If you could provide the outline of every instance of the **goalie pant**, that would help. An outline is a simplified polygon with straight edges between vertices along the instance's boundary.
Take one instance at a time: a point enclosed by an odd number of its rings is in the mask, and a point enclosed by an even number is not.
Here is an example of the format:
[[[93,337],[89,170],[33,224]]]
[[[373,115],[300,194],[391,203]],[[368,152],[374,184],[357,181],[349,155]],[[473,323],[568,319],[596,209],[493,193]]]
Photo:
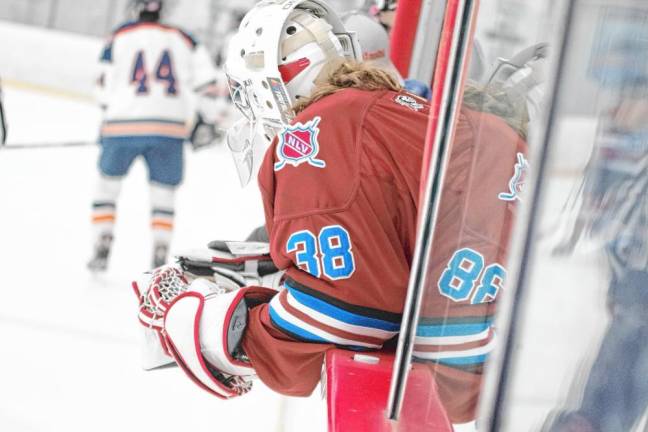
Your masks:
[[[358,350],[378,349],[398,333],[414,249],[422,157],[429,111],[426,101],[404,93],[346,89],[315,102],[297,116],[288,132],[318,151],[306,159],[289,159],[291,149],[284,144],[291,138],[275,140],[264,161],[259,176],[273,261],[281,269],[286,269],[284,289],[269,302],[252,308],[242,345],[258,375],[271,389],[290,396],[309,396],[319,380],[326,351],[335,346]],[[492,346],[491,318],[494,312],[496,291],[470,292],[463,288],[496,287],[503,278],[508,239],[523,170],[526,142],[499,117],[462,108],[444,187],[430,277],[437,285],[428,290],[424,303],[422,324],[417,330],[415,355],[434,369],[439,394],[453,423],[474,420],[484,361]],[[466,280],[488,273],[489,284]],[[467,282],[457,288],[455,276]]]

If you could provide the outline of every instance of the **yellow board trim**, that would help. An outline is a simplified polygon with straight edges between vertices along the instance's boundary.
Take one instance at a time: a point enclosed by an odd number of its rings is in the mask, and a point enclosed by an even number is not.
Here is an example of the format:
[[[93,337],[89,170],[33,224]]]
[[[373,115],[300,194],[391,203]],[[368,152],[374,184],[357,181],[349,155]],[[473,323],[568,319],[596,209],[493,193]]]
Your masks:
[[[95,103],[95,99],[90,95],[84,93],[71,91],[44,85],[6,78],[2,78],[1,80],[3,87],[32,91],[57,97],[61,97],[74,100]]]

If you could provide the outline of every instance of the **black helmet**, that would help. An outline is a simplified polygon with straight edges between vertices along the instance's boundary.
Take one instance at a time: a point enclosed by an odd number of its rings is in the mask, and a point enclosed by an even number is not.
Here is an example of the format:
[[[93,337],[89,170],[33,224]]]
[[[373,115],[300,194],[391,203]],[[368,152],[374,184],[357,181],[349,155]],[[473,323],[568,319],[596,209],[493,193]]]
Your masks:
[[[133,15],[140,19],[144,17],[155,18],[155,17],[159,18],[163,5],[163,0],[134,0],[132,7]]]

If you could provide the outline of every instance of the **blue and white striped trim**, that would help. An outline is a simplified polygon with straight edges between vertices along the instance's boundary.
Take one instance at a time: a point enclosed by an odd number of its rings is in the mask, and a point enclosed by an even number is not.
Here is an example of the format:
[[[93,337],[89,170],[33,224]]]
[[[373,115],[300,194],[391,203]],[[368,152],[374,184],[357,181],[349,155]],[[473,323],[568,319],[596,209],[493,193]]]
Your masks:
[[[285,286],[288,291],[287,298],[290,305],[295,308],[321,322],[344,331],[361,335],[379,338],[385,340],[389,339],[398,333],[400,329],[400,324],[361,315],[342,309],[323,300],[302,292],[285,283]]]
[[[298,282],[284,281],[285,290],[270,302],[269,312],[272,319],[279,328],[299,338],[314,342],[326,342],[360,349],[365,348],[380,348],[383,342],[397,335],[400,329],[400,316],[387,312],[362,307],[341,302],[329,301],[325,295],[317,292],[305,286],[297,289]]]
[[[381,345],[365,343],[360,341],[343,338],[332,334],[307,323],[292,315],[285,310],[279,299],[279,294],[271,300],[269,307],[269,313],[272,320],[280,329],[296,336],[305,341],[321,343],[329,343],[351,347],[379,349]]]
[[[421,324],[417,327],[415,340],[415,344],[432,345],[453,345],[479,341],[487,339],[490,333],[491,325],[490,320],[479,323],[449,323],[429,325]]]
[[[414,349],[413,356],[419,359],[433,361],[443,364],[460,366],[480,364],[485,362],[489,354],[495,346],[495,337],[485,345],[472,349],[457,351],[421,352]]]

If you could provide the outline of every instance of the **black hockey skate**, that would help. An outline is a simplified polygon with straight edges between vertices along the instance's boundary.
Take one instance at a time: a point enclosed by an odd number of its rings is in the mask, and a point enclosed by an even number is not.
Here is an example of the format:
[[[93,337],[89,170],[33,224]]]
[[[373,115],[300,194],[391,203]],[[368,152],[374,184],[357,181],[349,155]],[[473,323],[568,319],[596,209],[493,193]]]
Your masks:
[[[90,261],[87,263],[87,267],[90,271],[97,272],[105,271],[107,269],[108,259],[113,238],[112,234],[103,234],[96,243],[94,249],[94,254]]]
[[[164,243],[155,243],[153,250],[153,255],[152,268],[157,268],[167,263],[168,249],[168,244]]]

